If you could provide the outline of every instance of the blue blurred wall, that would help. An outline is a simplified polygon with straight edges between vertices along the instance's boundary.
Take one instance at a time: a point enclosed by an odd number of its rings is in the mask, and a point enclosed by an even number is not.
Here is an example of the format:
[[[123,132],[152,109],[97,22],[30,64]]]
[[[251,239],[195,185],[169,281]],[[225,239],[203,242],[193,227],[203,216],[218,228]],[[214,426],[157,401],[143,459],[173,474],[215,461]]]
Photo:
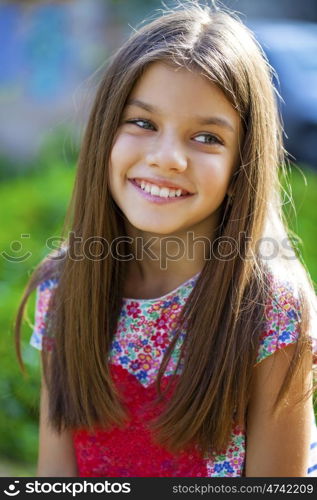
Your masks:
[[[85,81],[105,57],[107,53],[106,37],[107,31],[107,2],[100,0],[78,0],[62,2],[1,2],[0,7],[0,103],[1,107],[0,124],[0,154],[21,160],[30,158],[36,153],[47,135],[54,131],[56,127],[72,127],[77,118],[76,114],[81,105],[85,92]]]

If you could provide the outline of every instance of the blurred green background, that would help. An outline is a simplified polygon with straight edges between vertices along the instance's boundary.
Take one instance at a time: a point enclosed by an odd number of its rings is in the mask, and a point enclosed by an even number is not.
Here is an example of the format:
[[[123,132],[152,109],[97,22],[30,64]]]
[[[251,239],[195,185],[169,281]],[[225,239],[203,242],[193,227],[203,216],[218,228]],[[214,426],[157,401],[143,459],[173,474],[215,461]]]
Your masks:
[[[30,299],[27,310],[28,319],[23,326],[22,351],[28,375],[25,379],[19,370],[15,355],[12,335],[13,321],[25,286],[34,268],[47,253],[46,239],[53,236],[59,236],[73,185],[78,148],[70,133],[70,128],[64,119],[47,128],[45,136],[34,153],[26,158],[12,155],[2,152],[0,156],[0,211],[2,215],[0,239],[1,256],[0,261],[0,286],[1,300],[0,319],[1,337],[0,348],[1,366],[0,389],[0,476],[35,476],[38,441],[38,414],[40,379],[40,353],[28,345],[34,319],[35,293]],[[291,168],[289,174],[289,186],[284,185],[293,196],[297,212],[295,217],[287,197],[285,197],[285,211],[290,222],[291,227],[302,241],[301,252],[313,279],[317,283],[317,256],[315,231],[317,220],[317,213],[315,209],[317,184],[317,171],[303,166]],[[141,12],[149,14],[153,6],[159,8],[162,4],[155,0],[148,2],[140,0],[129,2],[125,0],[107,1],[108,14],[117,27],[116,37],[119,41],[128,30],[128,22],[142,19]],[[109,39],[103,50],[93,50],[94,69],[98,66],[115,43]],[[22,256],[26,252],[30,252],[30,256],[19,263],[9,261],[4,255]],[[0,86],[0,101],[7,98]],[[23,123],[26,130],[29,124]],[[29,234],[28,238],[20,237]]]
[[[25,286],[33,269],[48,252],[45,242],[48,237],[59,236],[66,208],[71,192],[74,176],[75,164],[73,150],[65,159],[65,146],[59,137],[53,137],[52,143],[46,145],[36,160],[23,175],[7,176],[0,185],[0,210],[6,217],[2,217],[1,250],[12,256],[23,256],[28,252],[33,254],[22,262],[11,262],[5,259],[1,260],[0,288],[1,294],[0,327],[2,334],[2,340],[0,344],[1,368],[0,389],[0,476],[34,476],[37,453],[38,414],[40,371],[40,352],[28,345],[34,319],[35,293],[30,298],[26,314],[27,318],[23,326],[23,334],[22,351],[28,375],[25,379],[19,370],[15,356],[12,332],[13,320]],[[11,244],[16,241],[23,245],[18,244],[16,252]],[[29,234],[31,238],[21,239],[20,234]]]

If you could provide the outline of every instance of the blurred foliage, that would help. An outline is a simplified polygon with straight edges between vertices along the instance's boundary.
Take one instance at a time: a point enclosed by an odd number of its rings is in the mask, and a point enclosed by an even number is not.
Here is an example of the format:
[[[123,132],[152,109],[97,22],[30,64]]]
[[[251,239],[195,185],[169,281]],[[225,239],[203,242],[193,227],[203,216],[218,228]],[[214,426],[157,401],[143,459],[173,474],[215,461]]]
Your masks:
[[[48,237],[59,236],[68,202],[70,197],[74,178],[74,159],[76,155],[73,147],[68,146],[61,133],[51,138],[35,163],[23,175],[17,176],[18,166],[14,170],[14,174],[10,170],[0,186],[0,199],[1,213],[6,215],[2,220],[2,229],[0,236],[1,259],[0,264],[0,288],[2,305],[0,316],[1,341],[0,346],[1,365],[0,388],[0,455],[7,461],[14,460],[21,464],[26,463],[25,472],[30,475],[30,463],[34,468],[34,475],[37,455],[38,413],[40,373],[40,353],[28,345],[32,324],[34,319],[35,293],[31,295],[26,312],[27,321],[23,325],[22,352],[28,376],[22,376],[16,360],[12,334],[14,318],[26,284],[34,268],[48,252],[45,243]],[[9,470],[9,462],[4,463],[0,461],[0,475]],[[23,464],[12,470],[21,471],[18,475],[22,476]],[[20,262],[15,260],[29,253],[31,255]],[[4,252],[16,259],[2,258]],[[22,239],[21,235],[30,235]]]
[[[1,363],[0,392],[0,457],[3,456],[2,469],[0,460],[0,475],[35,475],[38,441],[38,413],[40,382],[40,352],[28,345],[34,319],[35,293],[30,298],[27,310],[28,321],[24,323],[22,335],[22,351],[28,375],[25,379],[19,370],[15,355],[12,333],[13,322],[23,290],[33,269],[48,252],[44,242],[51,236],[59,236],[74,180],[76,151],[73,147],[69,147],[61,134],[52,138],[40,155],[37,162],[23,175],[18,176],[7,174],[0,187],[0,212],[7,215],[3,219],[0,240],[2,250],[16,257],[23,255],[27,251],[31,253],[30,257],[19,263],[1,258],[0,285],[2,305],[0,315],[1,339],[0,349]],[[290,181],[298,216],[296,224],[293,217],[292,227],[303,240],[303,255],[314,280],[317,281],[317,268],[315,230],[317,223],[317,213],[314,208],[316,202],[317,172],[305,171],[307,187],[303,176],[297,169],[292,169],[290,176]],[[21,242],[23,246],[20,250],[10,248],[13,241]],[[9,461],[16,461],[16,468],[10,469]],[[30,234],[29,238],[22,239],[20,234]],[[285,203],[285,209],[289,212],[289,203]],[[12,474],[7,473],[12,470]]]
[[[282,184],[287,194],[284,194],[283,206],[285,214],[291,229],[299,238],[298,249],[314,283],[317,284],[317,257],[316,242],[317,213],[314,208],[317,200],[317,171],[307,168],[303,168],[293,165],[288,174],[286,180]]]
[[[63,165],[61,166],[72,168],[76,161],[78,153],[78,146],[80,139],[79,132],[75,133],[72,129],[71,131],[71,126],[55,126],[53,134],[50,130],[44,135],[42,141],[43,145],[35,159],[26,161],[13,160],[5,156],[0,153],[0,181],[3,182],[13,178],[18,177],[22,180],[32,174],[43,173],[47,168],[51,168],[55,165]]]

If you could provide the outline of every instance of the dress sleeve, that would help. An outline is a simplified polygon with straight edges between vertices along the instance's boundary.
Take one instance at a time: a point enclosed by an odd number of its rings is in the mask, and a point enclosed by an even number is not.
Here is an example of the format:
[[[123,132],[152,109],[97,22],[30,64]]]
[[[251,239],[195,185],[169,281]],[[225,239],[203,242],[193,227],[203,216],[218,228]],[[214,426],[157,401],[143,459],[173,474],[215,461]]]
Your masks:
[[[36,298],[35,315],[34,328],[30,340],[30,345],[39,350],[51,351],[54,344],[54,339],[51,333],[48,332],[48,328],[49,315],[51,312],[49,308],[53,290],[57,287],[58,279],[48,279],[39,284],[36,290]]]
[[[270,355],[292,343],[296,343],[300,335],[301,317],[301,310],[299,297],[291,283],[283,279],[276,280],[272,279],[272,294],[265,307],[263,329],[261,334],[256,363],[257,364]],[[317,346],[316,329],[317,325],[314,319],[311,327],[312,335],[309,335],[311,340],[314,357],[314,362],[316,362]]]

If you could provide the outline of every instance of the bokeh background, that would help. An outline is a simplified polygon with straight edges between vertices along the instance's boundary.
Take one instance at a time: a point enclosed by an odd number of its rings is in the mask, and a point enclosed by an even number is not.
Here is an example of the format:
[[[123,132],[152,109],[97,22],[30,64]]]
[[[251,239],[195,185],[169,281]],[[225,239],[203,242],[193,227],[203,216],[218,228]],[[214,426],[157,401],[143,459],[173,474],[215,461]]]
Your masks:
[[[28,376],[21,376],[15,356],[12,334],[14,317],[26,283],[35,266],[48,252],[45,241],[50,237],[59,236],[72,188],[79,146],[92,100],[104,65],[111,54],[138,24],[162,7],[160,0],[96,0],[22,1],[0,1],[0,206],[1,222],[0,245],[0,329],[1,333],[0,350],[0,476],[35,476],[38,441],[38,414],[40,379],[40,354],[28,344],[34,319],[35,293],[30,299],[24,324],[22,348]],[[293,163],[289,170],[288,184],[284,182],[284,209],[292,229],[299,236],[299,248],[314,281],[317,281],[316,223],[317,155],[317,2],[313,0],[298,1],[294,0],[229,0],[222,3],[239,12],[242,18],[255,32],[277,73],[275,81],[283,100],[279,103],[286,130],[285,145],[292,155]],[[289,197],[290,192],[294,198],[295,212]],[[166,5],[173,5],[173,1],[166,1]]]

